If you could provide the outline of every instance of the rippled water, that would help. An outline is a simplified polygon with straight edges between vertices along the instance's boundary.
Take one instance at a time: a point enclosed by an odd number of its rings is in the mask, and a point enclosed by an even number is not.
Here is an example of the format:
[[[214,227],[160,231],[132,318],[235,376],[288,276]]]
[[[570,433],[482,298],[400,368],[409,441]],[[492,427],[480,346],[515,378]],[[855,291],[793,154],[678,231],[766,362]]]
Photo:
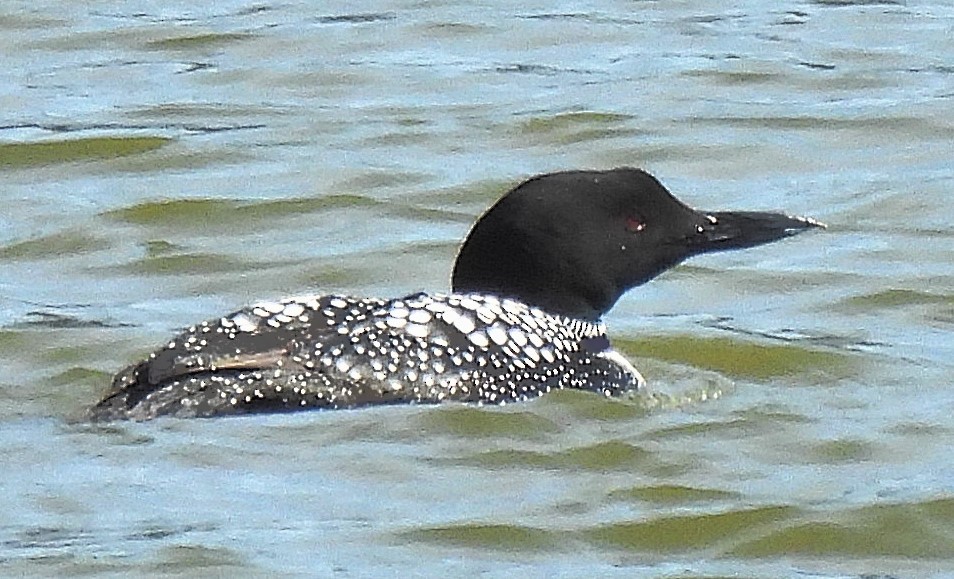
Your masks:
[[[954,9],[948,3],[886,1],[559,3],[364,3],[340,9],[267,3],[53,3],[6,2],[0,10],[0,196],[0,444],[5,464],[0,480],[0,573],[7,575],[421,575],[747,577],[945,577],[954,573],[954,203]],[[385,296],[445,287],[456,247],[474,218],[509,186],[536,172],[627,164],[649,168],[680,197],[702,208],[784,209],[825,220],[831,229],[758,249],[698,258],[625,297],[606,319],[616,342],[652,382],[654,395],[619,401],[568,391],[506,408],[403,407],[262,417],[92,426],[76,420],[120,367],[152,349],[181,327],[252,301],[308,290]]]

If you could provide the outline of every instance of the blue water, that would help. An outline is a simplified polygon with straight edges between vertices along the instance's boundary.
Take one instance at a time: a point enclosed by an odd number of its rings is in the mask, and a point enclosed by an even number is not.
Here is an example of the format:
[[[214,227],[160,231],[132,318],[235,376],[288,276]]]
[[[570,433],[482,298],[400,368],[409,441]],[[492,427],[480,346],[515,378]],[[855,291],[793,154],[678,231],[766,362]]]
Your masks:
[[[61,142],[92,137],[159,136],[172,140],[154,151],[119,157],[89,153],[75,161],[12,162],[14,149],[0,149],[0,445],[6,466],[0,475],[0,574],[121,576],[418,575],[556,576],[943,577],[954,574],[953,432],[954,168],[954,8],[944,2],[526,3],[369,3],[341,8],[246,2],[70,5],[41,1],[0,7],[0,144]],[[626,295],[605,320],[616,339],[639,345],[669,339],[659,352],[631,354],[659,396],[648,401],[613,402],[572,394],[501,408],[413,407],[231,419],[90,426],[77,418],[104,390],[112,373],[160,344],[179,328],[259,299],[311,291],[383,296],[446,288],[456,245],[479,214],[508,187],[531,175],[555,169],[644,166],[688,203],[708,209],[781,209],[822,219],[830,229],[754,250],[701,257]],[[341,194],[360,199],[297,212],[261,208],[266,201],[331,199]],[[179,214],[181,200],[213,200],[196,213]]]

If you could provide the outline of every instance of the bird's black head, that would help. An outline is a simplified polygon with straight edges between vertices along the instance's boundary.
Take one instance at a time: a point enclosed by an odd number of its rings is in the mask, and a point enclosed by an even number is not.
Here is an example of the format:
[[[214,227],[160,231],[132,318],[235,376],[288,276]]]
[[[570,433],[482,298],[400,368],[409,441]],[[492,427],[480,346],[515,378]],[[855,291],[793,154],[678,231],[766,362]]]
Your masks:
[[[507,193],[477,221],[458,254],[452,278],[453,291],[488,293],[511,297],[553,313],[594,320],[608,311],[625,291],[647,281],[690,256],[711,251],[743,248],[770,242],[821,225],[813,220],[763,212],[727,212],[705,213],[694,210],[673,197],[654,177],[639,169],[623,168],[605,171],[577,171],[548,174],[532,178]]]

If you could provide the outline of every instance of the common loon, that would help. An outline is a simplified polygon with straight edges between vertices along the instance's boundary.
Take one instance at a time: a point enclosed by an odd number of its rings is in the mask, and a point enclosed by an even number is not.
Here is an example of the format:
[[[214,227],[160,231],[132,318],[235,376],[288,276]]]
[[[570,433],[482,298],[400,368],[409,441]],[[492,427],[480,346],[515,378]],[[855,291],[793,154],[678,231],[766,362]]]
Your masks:
[[[629,361],[611,347],[601,318],[626,291],[647,281],[689,257],[706,252],[756,246],[824,225],[812,219],[765,212],[698,212],[679,201],[655,178],[639,168],[619,168],[605,171],[567,171],[533,177],[507,192],[476,222],[459,251],[452,274],[452,294],[419,293],[396,299],[359,298],[340,295],[311,295],[264,302],[188,328],[146,359],[117,373],[106,396],[89,411],[92,420],[149,419],[162,415],[194,417],[400,403],[434,403],[447,400],[502,404],[535,397],[555,389],[572,388],[594,391],[609,396],[645,386],[644,379]]]

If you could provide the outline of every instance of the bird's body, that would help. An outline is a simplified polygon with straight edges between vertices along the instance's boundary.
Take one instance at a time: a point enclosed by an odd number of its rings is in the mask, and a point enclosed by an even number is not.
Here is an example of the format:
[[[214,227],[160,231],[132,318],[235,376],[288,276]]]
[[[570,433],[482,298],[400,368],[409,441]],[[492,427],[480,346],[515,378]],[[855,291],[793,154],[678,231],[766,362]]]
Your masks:
[[[639,385],[639,376],[620,366],[611,352],[603,324],[556,317],[516,301],[477,294],[453,295],[417,294],[389,301],[332,295],[289,298],[276,302],[264,302],[188,329],[143,364],[131,366],[116,378],[119,396],[99,407],[142,419],[157,415],[202,416],[258,411],[352,407],[371,404],[434,403],[446,400],[499,403],[528,399],[558,388],[592,389],[610,396]]]
[[[691,255],[713,250],[746,247],[772,241],[818,225],[812,220],[771,213],[736,212],[702,213],[683,205],[648,173],[626,168],[607,171],[578,171],[537,176],[510,191],[479,219],[462,247],[453,271],[453,294],[417,294],[390,300],[330,295],[314,295],[260,303],[188,329],[146,359],[118,373],[108,394],[90,411],[92,419],[147,419],[162,415],[204,416],[402,403],[433,403],[449,400],[498,404],[527,399],[559,388],[577,388],[612,395],[642,386],[643,378],[627,360],[611,348],[601,317],[627,289],[645,282]]]

